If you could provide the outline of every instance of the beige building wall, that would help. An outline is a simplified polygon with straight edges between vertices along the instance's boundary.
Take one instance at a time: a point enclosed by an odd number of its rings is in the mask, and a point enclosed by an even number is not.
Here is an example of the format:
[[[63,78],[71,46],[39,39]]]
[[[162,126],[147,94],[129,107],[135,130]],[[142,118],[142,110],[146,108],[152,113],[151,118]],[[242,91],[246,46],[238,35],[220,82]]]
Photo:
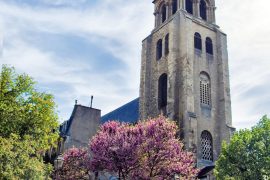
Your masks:
[[[64,151],[70,148],[75,147],[80,148],[78,147],[83,147],[87,148],[89,143],[89,141],[97,132],[99,128],[100,122],[101,112],[100,110],[89,107],[79,105],[75,105],[73,112],[70,119],[67,124],[66,135],[64,143]]]

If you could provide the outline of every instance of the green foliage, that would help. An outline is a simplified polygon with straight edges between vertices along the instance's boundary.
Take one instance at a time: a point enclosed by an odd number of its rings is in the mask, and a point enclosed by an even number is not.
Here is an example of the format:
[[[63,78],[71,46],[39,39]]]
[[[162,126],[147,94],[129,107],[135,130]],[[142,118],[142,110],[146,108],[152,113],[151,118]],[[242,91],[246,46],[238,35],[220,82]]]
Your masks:
[[[267,118],[267,116],[264,116],[257,125],[250,130],[241,130],[235,133],[231,140],[230,144],[223,143],[222,148],[221,154],[216,164],[215,174],[218,179],[229,179],[233,180],[240,179],[265,179],[270,178],[270,119]]]
[[[48,179],[49,174],[52,169],[52,165],[45,165],[42,161],[40,155],[35,154],[35,149],[31,146],[32,142],[26,138],[22,142],[18,136],[12,134],[9,138],[4,138],[0,137],[0,179],[7,180],[14,179],[12,180],[27,179]]]
[[[40,179],[39,177],[44,176],[49,166],[44,165],[40,156],[56,142],[58,137],[57,129],[58,125],[57,119],[58,119],[55,109],[56,106],[52,95],[38,92],[34,87],[35,83],[32,78],[25,74],[16,74],[14,68],[10,68],[4,65],[0,75],[0,144],[1,142],[0,151],[0,178],[5,177],[2,179]]]
[[[52,131],[58,127],[57,116],[55,112],[55,104],[53,100],[53,96],[45,93],[41,93],[34,89],[35,82],[27,75],[23,74],[19,75],[15,73],[14,69],[3,66],[2,71],[0,77],[0,136],[7,138],[13,133],[17,135],[22,138],[27,135],[33,138],[33,141],[38,142],[34,144],[41,150],[49,148],[52,144],[52,142],[55,142],[58,136],[57,133]]]

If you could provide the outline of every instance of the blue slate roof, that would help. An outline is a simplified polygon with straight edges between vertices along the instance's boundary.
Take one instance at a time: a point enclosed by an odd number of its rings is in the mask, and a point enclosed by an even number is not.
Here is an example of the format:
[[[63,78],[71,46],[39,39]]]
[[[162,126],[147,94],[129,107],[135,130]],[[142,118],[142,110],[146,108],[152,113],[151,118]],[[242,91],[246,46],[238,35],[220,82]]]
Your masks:
[[[104,123],[111,120],[116,120],[122,122],[132,123],[136,123],[138,121],[139,117],[139,98],[136,98],[136,99],[124,105],[109,113],[101,117],[101,123]]]

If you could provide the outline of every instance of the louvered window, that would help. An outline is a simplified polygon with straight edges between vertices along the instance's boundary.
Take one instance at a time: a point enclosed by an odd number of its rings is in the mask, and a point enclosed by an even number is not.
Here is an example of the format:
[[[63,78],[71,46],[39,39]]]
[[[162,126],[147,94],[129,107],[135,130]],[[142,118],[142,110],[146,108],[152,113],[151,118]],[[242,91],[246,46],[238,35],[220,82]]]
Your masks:
[[[211,103],[211,93],[210,80],[208,74],[207,74],[204,72],[200,74],[200,103],[205,105],[209,105],[210,107]]]

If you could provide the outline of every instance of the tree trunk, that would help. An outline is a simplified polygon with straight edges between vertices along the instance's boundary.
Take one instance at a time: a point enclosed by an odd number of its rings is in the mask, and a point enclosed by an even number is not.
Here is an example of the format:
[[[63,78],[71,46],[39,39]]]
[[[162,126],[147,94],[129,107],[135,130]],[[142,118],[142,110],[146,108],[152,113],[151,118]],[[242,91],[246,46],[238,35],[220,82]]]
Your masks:
[[[98,172],[95,172],[95,180],[98,180]]]

